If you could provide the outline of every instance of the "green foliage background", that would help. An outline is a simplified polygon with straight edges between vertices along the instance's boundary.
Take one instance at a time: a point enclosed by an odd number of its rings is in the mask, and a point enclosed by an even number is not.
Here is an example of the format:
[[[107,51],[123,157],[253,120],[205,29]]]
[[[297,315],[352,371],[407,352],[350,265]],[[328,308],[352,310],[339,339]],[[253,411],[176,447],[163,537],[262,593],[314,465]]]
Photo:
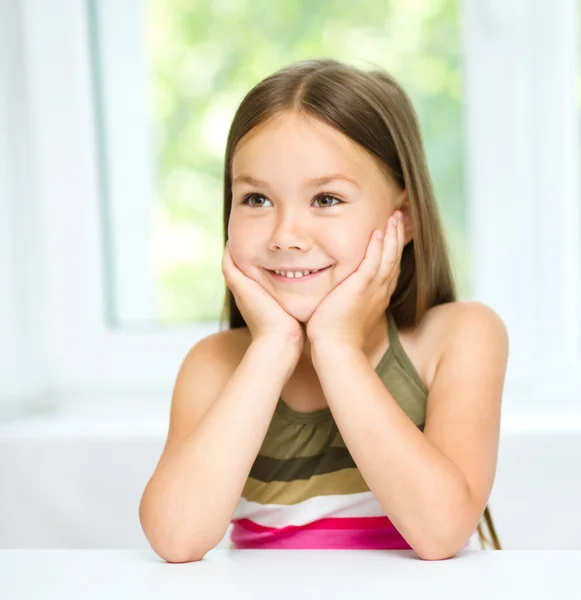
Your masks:
[[[224,296],[224,283],[221,271],[222,243],[221,217],[223,156],[228,128],[235,111],[246,92],[262,78],[292,61],[315,57],[330,57],[364,68],[380,66],[395,76],[409,93],[418,113],[432,177],[449,240],[461,297],[468,296],[468,255],[464,193],[462,82],[458,0],[358,0],[295,1],[251,0],[215,0],[208,2],[185,0],[148,0],[147,39],[151,69],[151,107],[157,179],[149,253],[156,283],[156,309],[158,320],[167,323],[218,320]]]

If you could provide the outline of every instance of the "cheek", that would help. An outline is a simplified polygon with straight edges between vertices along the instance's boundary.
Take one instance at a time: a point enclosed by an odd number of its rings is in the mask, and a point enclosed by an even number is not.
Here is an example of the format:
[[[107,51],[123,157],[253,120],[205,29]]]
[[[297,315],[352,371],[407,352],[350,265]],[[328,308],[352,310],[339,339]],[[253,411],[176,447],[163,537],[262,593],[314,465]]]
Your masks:
[[[368,240],[371,234],[372,228],[366,225],[353,228],[347,228],[334,232],[332,238],[329,239],[329,248],[333,249],[332,255],[337,265],[337,270],[344,274],[349,274],[355,271],[365,256]],[[369,235],[366,233],[369,229]]]
[[[241,254],[249,255],[253,252],[256,252],[264,241],[265,232],[264,225],[242,217],[237,217],[232,213],[228,226],[228,235],[232,247]]]
[[[236,267],[246,275],[251,276],[252,270],[251,249],[248,244],[243,235],[240,235],[240,231],[238,229],[236,232],[232,232],[229,241],[231,255]]]

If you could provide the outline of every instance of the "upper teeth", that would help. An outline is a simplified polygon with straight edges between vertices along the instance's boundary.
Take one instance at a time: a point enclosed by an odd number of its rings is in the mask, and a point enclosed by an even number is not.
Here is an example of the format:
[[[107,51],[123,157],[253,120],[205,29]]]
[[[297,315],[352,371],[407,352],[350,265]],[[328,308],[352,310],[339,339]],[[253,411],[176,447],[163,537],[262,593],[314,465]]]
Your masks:
[[[291,278],[299,278],[303,276],[308,274],[317,272],[317,271],[321,269],[315,269],[317,270],[309,271],[298,271],[294,272],[290,271],[283,272],[285,271],[279,271],[275,270],[275,273]]]

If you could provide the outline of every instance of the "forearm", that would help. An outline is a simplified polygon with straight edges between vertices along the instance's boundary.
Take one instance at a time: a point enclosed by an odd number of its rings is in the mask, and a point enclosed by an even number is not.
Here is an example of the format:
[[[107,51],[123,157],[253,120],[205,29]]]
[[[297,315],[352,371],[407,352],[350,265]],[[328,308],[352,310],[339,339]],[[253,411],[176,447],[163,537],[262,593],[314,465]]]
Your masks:
[[[362,352],[354,348],[337,345],[312,347],[312,357],[323,391],[344,441],[370,489],[396,528],[419,554],[432,555],[441,551],[455,553],[455,545],[460,549],[464,542],[469,493],[465,480],[457,466],[435,447],[398,405]]]
[[[148,484],[142,502],[143,521],[146,525],[149,539],[167,554],[185,558],[204,554],[223,538],[253,463],[264,439],[281,391],[294,369],[299,355],[288,345],[257,342],[251,345],[221,394],[213,403],[181,447],[160,466]]]

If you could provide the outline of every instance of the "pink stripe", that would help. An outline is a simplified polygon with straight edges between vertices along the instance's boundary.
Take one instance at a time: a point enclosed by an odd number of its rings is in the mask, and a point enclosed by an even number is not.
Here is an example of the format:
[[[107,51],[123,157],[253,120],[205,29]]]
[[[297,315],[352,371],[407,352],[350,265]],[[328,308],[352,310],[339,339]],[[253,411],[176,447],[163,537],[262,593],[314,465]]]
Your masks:
[[[387,515],[378,517],[335,518],[324,518],[308,524],[299,526],[287,526],[280,528],[270,527],[261,525],[249,519],[241,519],[233,521],[245,528],[256,533],[268,532],[281,534],[298,530],[316,530],[339,529],[347,530],[350,529],[366,529],[389,528],[393,526]]]
[[[363,518],[324,519],[302,526],[290,526],[277,529],[261,526],[247,519],[233,521],[233,527],[231,539],[235,548],[242,549],[412,549],[387,517],[361,517]]]

